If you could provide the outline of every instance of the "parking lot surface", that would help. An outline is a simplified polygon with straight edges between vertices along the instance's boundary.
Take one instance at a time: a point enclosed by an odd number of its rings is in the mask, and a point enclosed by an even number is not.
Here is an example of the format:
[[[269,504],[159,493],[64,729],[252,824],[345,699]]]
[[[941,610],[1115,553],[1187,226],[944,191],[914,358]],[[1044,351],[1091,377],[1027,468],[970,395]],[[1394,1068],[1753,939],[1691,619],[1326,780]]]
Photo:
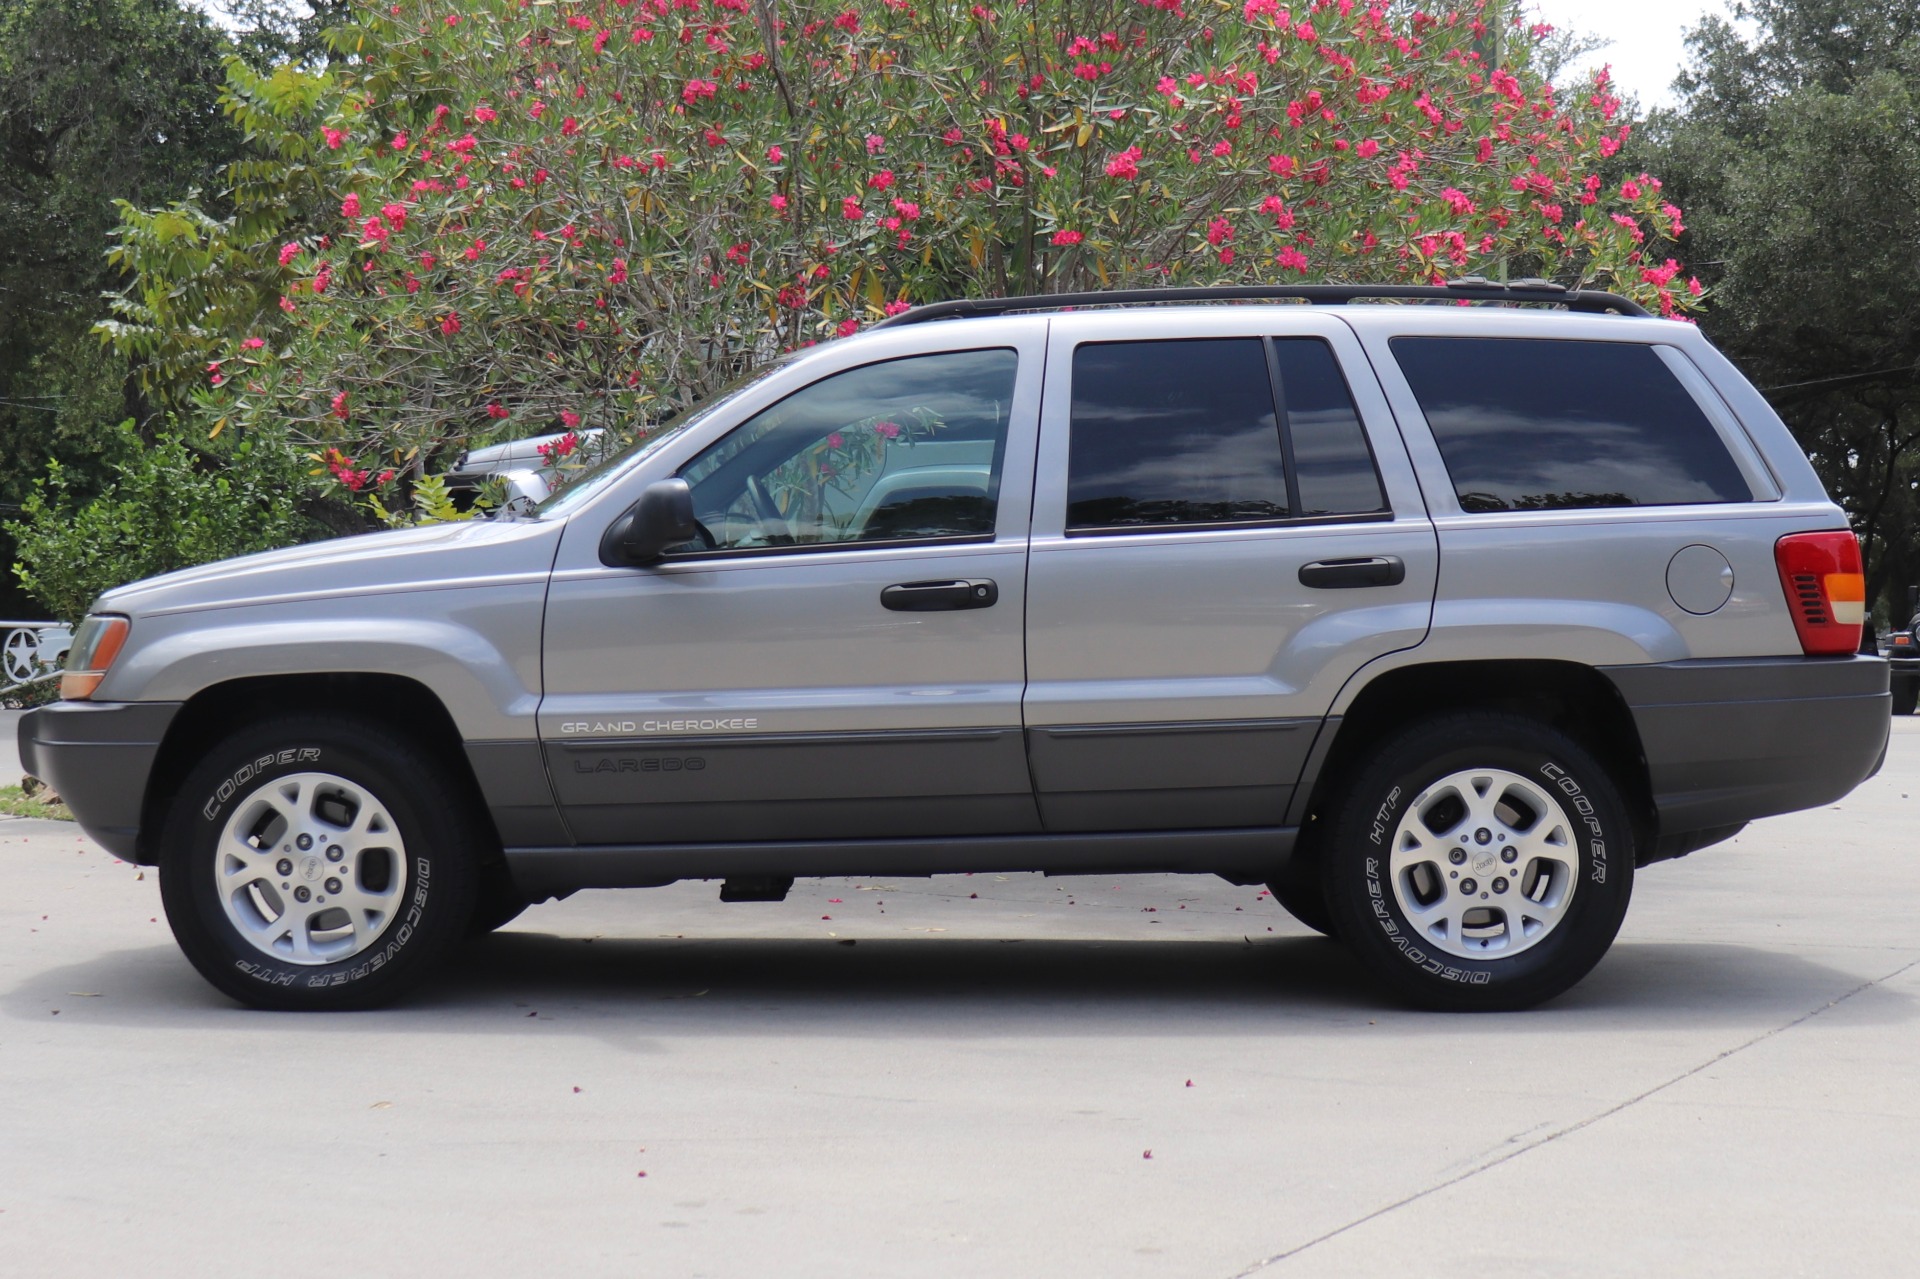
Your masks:
[[[802,882],[784,904],[720,905],[714,884],[591,894],[534,908],[404,1007],[353,1015],[268,1015],[238,1009],[195,976],[167,934],[154,875],[116,862],[66,824],[0,819],[0,1258],[18,1275],[644,1274],[649,1276],[1340,1275],[1908,1273],[1920,1216],[1920,857],[1920,723],[1898,720],[1884,772],[1835,808],[1759,822],[1732,843],[1644,871],[1620,942],[1570,995],[1531,1013],[1454,1017],[1386,1005],[1338,946],[1302,929],[1257,890],[1205,879],[1000,876]]]

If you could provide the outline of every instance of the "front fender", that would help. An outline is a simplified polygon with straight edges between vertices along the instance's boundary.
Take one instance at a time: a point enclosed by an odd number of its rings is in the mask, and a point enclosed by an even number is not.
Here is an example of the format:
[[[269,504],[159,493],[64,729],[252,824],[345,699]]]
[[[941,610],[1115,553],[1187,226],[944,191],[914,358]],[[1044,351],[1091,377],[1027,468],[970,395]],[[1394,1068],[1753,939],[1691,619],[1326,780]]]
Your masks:
[[[136,618],[127,647],[96,694],[97,701],[186,701],[209,687],[234,680],[266,676],[369,672],[413,678],[441,700],[466,742],[532,738],[540,692],[540,633],[546,583],[541,580],[235,606]]]

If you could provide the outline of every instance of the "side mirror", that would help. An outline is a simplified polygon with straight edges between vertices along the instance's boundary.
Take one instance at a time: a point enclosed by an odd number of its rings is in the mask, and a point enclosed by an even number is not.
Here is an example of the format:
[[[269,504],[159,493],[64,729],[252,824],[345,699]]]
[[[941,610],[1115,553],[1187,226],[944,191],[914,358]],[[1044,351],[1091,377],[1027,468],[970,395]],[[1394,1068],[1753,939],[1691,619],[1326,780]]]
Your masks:
[[[684,479],[676,477],[654,482],[644,490],[635,506],[609,526],[601,542],[602,563],[618,566],[644,566],[658,563],[667,549],[697,537],[698,526],[694,513],[690,487]]]

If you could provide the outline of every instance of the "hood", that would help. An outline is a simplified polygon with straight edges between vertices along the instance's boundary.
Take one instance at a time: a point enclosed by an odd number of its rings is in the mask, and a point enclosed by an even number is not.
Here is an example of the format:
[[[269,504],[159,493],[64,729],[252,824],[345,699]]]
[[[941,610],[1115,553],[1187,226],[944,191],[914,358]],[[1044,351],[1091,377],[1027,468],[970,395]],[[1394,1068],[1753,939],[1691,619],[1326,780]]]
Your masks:
[[[542,446],[560,440],[570,433],[574,434],[584,443],[595,442],[604,435],[604,427],[572,432],[563,431],[528,437],[470,450],[460,456],[451,472],[458,474],[481,474],[503,469],[510,469],[515,463],[531,463],[544,466],[546,460],[539,451]]]
[[[284,600],[454,586],[548,574],[565,524],[559,520],[474,520],[359,535],[235,558],[162,575],[106,591],[94,605],[94,611],[138,616]]]

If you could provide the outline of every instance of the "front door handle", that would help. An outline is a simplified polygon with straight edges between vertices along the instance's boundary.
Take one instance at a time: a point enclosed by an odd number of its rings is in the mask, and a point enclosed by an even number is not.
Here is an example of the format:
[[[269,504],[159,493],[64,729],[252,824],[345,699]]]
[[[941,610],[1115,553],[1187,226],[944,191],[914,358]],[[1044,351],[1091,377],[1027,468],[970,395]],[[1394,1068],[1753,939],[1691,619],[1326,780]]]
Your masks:
[[[1303,565],[1298,571],[1298,580],[1305,586],[1323,589],[1343,589],[1376,586],[1391,586],[1400,584],[1406,579],[1405,563],[1397,556],[1385,555],[1318,561]]]
[[[886,609],[897,611],[945,611],[990,607],[998,601],[998,585],[990,579],[968,579],[919,582],[891,585],[881,592],[881,602]]]

